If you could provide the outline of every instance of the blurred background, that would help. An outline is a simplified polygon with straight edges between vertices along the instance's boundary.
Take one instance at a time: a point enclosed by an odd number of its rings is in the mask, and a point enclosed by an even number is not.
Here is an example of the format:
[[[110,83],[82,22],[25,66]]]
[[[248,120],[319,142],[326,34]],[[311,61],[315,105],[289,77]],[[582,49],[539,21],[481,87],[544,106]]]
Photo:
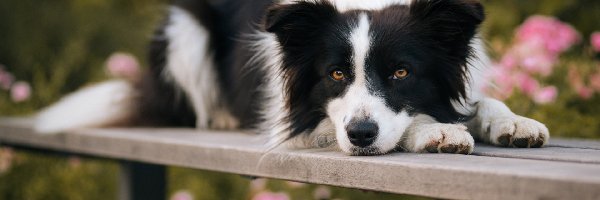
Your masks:
[[[1,0],[0,5],[0,116],[26,116],[55,101],[63,95],[83,86],[111,78],[131,78],[146,66],[145,54],[147,45],[154,29],[163,16],[168,0]],[[553,137],[600,138],[600,31],[600,5],[600,0],[483,0],[488,16],[482,30],[494,62],[493,71],[487,75],[497,86],[484,89],[491,95],[504,100],[515,112],[546,123]],[[0,146],[0,199],[116,199],[117,162],[108,160],[46,155]],[[178,200],[197,199],[251,199],[264,200],[311,199],[419,199],[419,197],[394,195],[276,180],[257,179],[252,180],[235,175],[172,167],[168,172],[169,198]]]

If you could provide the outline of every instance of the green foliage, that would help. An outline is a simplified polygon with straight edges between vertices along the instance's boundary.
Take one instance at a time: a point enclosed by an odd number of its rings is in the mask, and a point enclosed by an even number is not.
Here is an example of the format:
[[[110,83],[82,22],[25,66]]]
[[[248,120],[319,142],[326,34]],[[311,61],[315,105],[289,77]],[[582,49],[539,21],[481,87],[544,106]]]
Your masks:
[[[554,16],[563,21],[572,25],[586,37],[595,31],[599,31],[600,12],[596,12],[600,9],[600,1],[594,0],[504,0],[482,0],[485,6],[487,17],[484,23],[484,35],[489,39],[501,38],[505,41],[509,40],[513,33],[514,28],[523,22],[527,18],[532,15],[545,15]]]
[[[17,152],[13,161],[14,162],[8,172],[0,173],[0,199],[53,199],[76,200],[98,200],[115,199],[117,187],[113,186],[117,179],[117,165],[113,162],[102,161],[87,159],[81,159],[74,157],[68,158],[28,153],[24,152]]]
[[[238,175],[204,171],[172,167],[169,170],[169,193],[172,194],[180,190],[186,190],[191,192],[196,199],[241,199],[252,198],[249,195],[249,191],[250,179]]]
[[[0,2],[0,29],[2,33],[0,40],[0,63],[5,65],[17,78],[31,83],[33,90],[33,98],[27,102],[16,105],[10,102],[7,93],[0,92],[0,114],[23,114],[30,113],[56,100],[61,96],[80,87],[86,83],[99,81],[106,78],[102,67],[104,61],[112,52],[119,51],[131,52],[139,57],[144,57],[146,45],[158,20],[160,19],[163,6],[159,0],[121,0],[117,1],[91,0],[61,0],[49,1],[27,0],[9,0]]]

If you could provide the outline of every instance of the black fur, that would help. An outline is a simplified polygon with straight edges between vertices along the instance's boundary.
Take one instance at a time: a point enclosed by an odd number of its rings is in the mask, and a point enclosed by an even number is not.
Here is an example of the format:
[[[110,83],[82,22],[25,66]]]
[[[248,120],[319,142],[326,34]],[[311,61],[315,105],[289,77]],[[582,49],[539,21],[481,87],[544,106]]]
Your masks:
[[[259,88],[263,81],[264,73],[258,70],[249,71],[244,66],[252,56],[245,41],[244,35],[251,33],[258,27],[268,6],[272,4],[271,0],[248,1],[224,0],[220,1],[208,0],[176,0],[172,5],[183,9],[192,14],[202,26],[206,27],[210,32],[211,47],[216,65],[221,89],[224,93],[221,98],[224,104],[239,120],[242,128],[252,127],[259,121],[258,110],[261,98]],[[137,108],[139,114],[133,118],[133,124],[138,125],[163,126],[194,126],[196,118],[188,98],[173,84],[163,79],[163,72],[166,66],[166,50],[169,41],[164,37],[163,33],[166,23],[159,28],[153,41],[150,46],[149,60],[150,66],[149,73],[145,74],[143,79],[137,84],[140,89],[139,104]]]
[[[289,138],[293,137],[307,130],[314,129],[326,116],[323,105],[330,99],[343,93],[344,87],[327,80],[329,70],[325,69],[333,65],[346,66],[349,59],[351,47],[344,37],[340,37],[350,30],[345,17],[339,14],[332,5],[326,2],[319,2],[313,3],[303,2],[297,4],[272,7],[268,12],[265,23],[265,30],[276,34],[284,52],[283,69],[285,80],[285,88],[288,101],[286,105],[289,109],[290,133]]]
[[[384,95],[389,106],[397,110],[408,107],[415,113],[424,113],[434,117],[439,121],[445,123],[462,121],[470,118],[459,113],[451,105],[451,100],[458,100],[462,97],[466,98],[465,83],[467,70],[466,65],[468,60],[472,55],[470,44],[483,17],[483,10],[479,3],[454,0],[419,0],[408,6],[395,6],[371,13],[371,33],[375,36],[367,63],[373,73],[369,77],[377,80],[371,80],[372,87]],[[407,68],[410,74],[405,80],[392,80],[388,78],[394,71],[401,67]]]
[[[305,2],[289,5],[274,5],[271,0],[240,1],[236,0],[210,1],[181,0],[173,4],[187,10],[197,18],[199,22],[210,30],[211,40],[224,103],[241,122],[243,127],[250,127],[258,122],[258,112],[262,103],[260,90],[266,74],[258,70],[247,71],[246,65],[253,55],[244,36],[260,28],[276,35],[283,52],[283,66],[280,70],[284,73],[287,102],[290,137],[314,129],[327,115],[324,107],[328,101],[343,94],[349,84],[353,82],[351,56],[352,49],[347,37],[357,19],[359,11],[338,12],[333,5],[324,1]],[[371,21],[370,33],[373,37],[370,53],[367,58],[367,73],[370,91],[384,98],[389,107],[397,111],[408,108],[411,113],[423,113],[431,115],[441,122],[455,122],[465,117],[454,110],[450,102],[465,96],[466,65],[471,54],[470,43],[484,17],[483,10],[480,4],[469,0],[417,0],[410,6],[394,6],[378,11],[366,11]],[[160,75],[165,63],[165,48],[169,41],[159,41],[152,43],[151,62],[152,66],[148,77],[142,83],[142,101],[166,98],[160,101],[142,104],[143,116],[148,118],[161,117],[173,125],[190,125],[195,119],[188,102],[178,97],[171,84],[161,82]],[[401,65],[410,71],[410,76],[402,80],[390,80],[390,75]],[[339,69],[349,76],[343,81],[336,81],[329,77],[330,72]]]
[[[458,113],[451,104],[451,100],[457,100],[465,95],[466,63],[471,54],[470,42],[483,18],[483,8],[477,3],[468,1],[448,0],[433,0],[431,1],[416,1],[410,6],[395,6],[379,11],[367,11],[371,19],[372,26],[370,31],[374,38],[371,51],[367,59],[367,71],[371,91],[385,97],[389,107],[393,108],[398,112],[402,109],[408,109],[413,113],[424,113],[432,116],[441,122],[458,122],[469,118]],[[326,115],[323,106],[332,98],[339,96],[352,81],[352,76],[343,83],[333,83],[327,75],[333,70],[329,66],[336,66],[351,75],[350,61],[351,48],[344,37],[351,31],[347,21],[356,20],[356,11],[338,13],[330,3],[316,1],[309,3],[305,2],[297,4],[271,7],[267,15],[265,30],[276,33],[284,51],[284,68],[288,101],[290,128],[292,137],[305,131],[314,129]],[[404,80],[390,80],[389,76],[400,66],[407,66],[411,72],[411,76]]]
[[[163,30],[159,29],[155,34],[155,36],[149,47],[149,61],[150,67],[135,86],[139,92],[138,95],[133,103],[137,111],[129,123],[140,126],[174,126],[193,127],[196,121],[196,117],[194,112],[184,93],[179,91],[173,84],[165,81],[162,74],[167,60],[166,51],[169,42],[163,36]]]

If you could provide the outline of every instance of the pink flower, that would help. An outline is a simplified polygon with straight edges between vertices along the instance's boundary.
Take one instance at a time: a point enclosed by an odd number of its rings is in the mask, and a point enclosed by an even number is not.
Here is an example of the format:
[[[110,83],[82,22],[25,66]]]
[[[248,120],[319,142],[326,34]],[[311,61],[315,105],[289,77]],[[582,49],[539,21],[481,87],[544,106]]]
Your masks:
[[[558,54],[552,53],[544,49],[545,48],[543,43],[538,41],[532,40],[527,41],[520,41],[514,44],[505,54],[502,59],[500,64],[505,68],[511,70],[524,70],[532,74],[536,73],[545,76],[547,76],[551,74],[554,66],[558,60]]]
[[[594,88],[595,89],[600,92],[600,72],[598,72],[590,76],[590,86]]]
[[[324,199],[331,199],[331,192],[329,188],[325,186],[320,186],[316,188],[313,195],[315,199],[319,200]]]
[[[488,77],[497,87],[491,88],[484,88],[484,91],[488,92],[493,96],[501,99],[510,97],[515,88],[521,91],[535,102],[540,104],[553,102],[557,99],[558,89],[554,86],[542,87],[540,83],[535,77],[536,75],[549,76],[552,72],[559,59],[560,54],[567,50],[580,41],[580,35],[573,27],[552,17],[542,16],[531,16],[516,31],[515,36],[515,40],[492,70]],[[585,88],[585,84],[581,76],[576,71],[570,70],[569,75],[569,82],[574,89],[584,91],[580,94],[588,94],[581,88]],[[600,76],[598,81],[600,85]]]
[[[556,19],[556,18],[544,16],[531,16],[518,28],[516,35],[518,41],[525,42],[536,42],[541,44],[545,49],[551,53],[556,54],[563,52],[579,41],[580,37],[578,32],[571,26]]]
[[[15,102],[21,102],[26,100],[29,99],[31,91],[31,88],[29,84],[25,82],[17,82],[13,84],[11,90],[11,97],[14,103]]]
[[[111,76],[132,79],[138,78],[140,72],[139,65],[137,59],[133,55],[126,53],[121,53],[113,53],[108,59],[106,63],[107,70]]]
[[[0,174],[7,172],[11,167],[15,156],[13,151],[12,148],[6,147],[0,147]]]
[[[531,55],[527,57],[522,60],[522,68],[531,73],[537,73],[546,76],[550,75],[551,73],[556,60],[550,56],[549,56],[542,54],[539,54],[535,55]]]
[[[0,88],[4,89],[5,90],[9,90],[14,80],[14,78],[12,74],[4,70],[4,69],[1,64],[0,67]]]
[[[594,32],[591,36],[591,44],[593,48],[596,52],[600,52],[600,32]]]
[[[591,98],[594,92],[595,91],[591,88],[587,87],[580,87],[576,89],[577,94],[583,99],[587,99],[586,100]]]
[[[505,99],[512,95],[514,86],[514,82],[512,72],[501,65],[496,65],[492,67],[492,68],[486,76],[486,78],[492,80],[494,84],[482,89],[482,90],[491,95],[497,98],[501,99]]]
[[[577,89],[584,86],[583,80],[580,73],[577,71],[575,67],[571,66],[569,66],[568,79],[568,81],[572,88]]]
[[[502,67],[507,70],[511,70],[515,68],[518,64],[518,60],[515,55],[509,54],[507,54],[503,56],[499,64],[501,64],[498,66]]]
[[[252,200],[288,200],[290,199],[288,195],[285,193],[280,193],[264,192],[260,192],[253,197]]]
[[[539,89],[541,90],[536,91],[533,97],[534,102],[541,104],[544,104],[552,102],[556,99],[558,92],[557,88],[553,86],[548,86],[546,87]]]
[[[582,77],[580,73],[575,68],[571,66],[569,70],[568,77],[569,83],[571,86],[582,99],[590,99],[595,91],[591,88],[586,86]],[[600,82],[599,78],[598,78],[594,76],[598,76],[595,74],[590,78],[590,82],[593,88],[597,83],[595,82]],[[598,74],[599,77],[600,75],[600,74]]]
[[[267,179],[263,178],[258,178],[253,180],[250,183],[250,187],[251,191],[260,191],[266,189]]]
[[[535,92],[539,89],[539,84],[537,80],[525,73],[520,73],[515,75],[516,80],[518,84],[518,88],[524,93],[530,96],[533,96]]]
[[[171,196],[170,200],[194,200],[194,198],[192,194],[188,191],[184,190],[179,190],[181,191],[177,191],[173,196]]]
[[[514,46],[506,53],[514,55],[517,59],[517,64],[527,71],[533,73],[539,73],[543,75],[549,75],[558,59],[558,54],[551,53],[544,49],[543,43],[532,40],[531,41],[527,41],[515,43]]]

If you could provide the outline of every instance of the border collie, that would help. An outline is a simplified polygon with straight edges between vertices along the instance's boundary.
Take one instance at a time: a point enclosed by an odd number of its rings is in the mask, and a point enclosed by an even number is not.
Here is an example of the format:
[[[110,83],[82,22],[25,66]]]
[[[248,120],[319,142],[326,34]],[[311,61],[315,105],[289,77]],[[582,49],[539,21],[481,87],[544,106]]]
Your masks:
[[[480,91],[485,82],[482,76],[489,62],[477,29],[485,17],[482,5],[476,0],[255,0],[250,1],[228,0],[178,0],[170,7],[168,17],[156,33],[150,47],[150,67],[139,81],[110,81],[91,86],[64,98],[38,115],[36,127],[39,132],[52,133],[77,128],[121,125],[134,126],[193,126],[200,129],[221,129],[254,128],[259,132],[268,134],[270,145],[286,144],[296,148],[311,148],[334,147],[350,155],[379,155],[395,150],[468,154],[473,151],[474,139],[499,146],[527,148],[543,146],[549,139],[548,129],[541,123],[515,114],[502,102],[484,96]]]

